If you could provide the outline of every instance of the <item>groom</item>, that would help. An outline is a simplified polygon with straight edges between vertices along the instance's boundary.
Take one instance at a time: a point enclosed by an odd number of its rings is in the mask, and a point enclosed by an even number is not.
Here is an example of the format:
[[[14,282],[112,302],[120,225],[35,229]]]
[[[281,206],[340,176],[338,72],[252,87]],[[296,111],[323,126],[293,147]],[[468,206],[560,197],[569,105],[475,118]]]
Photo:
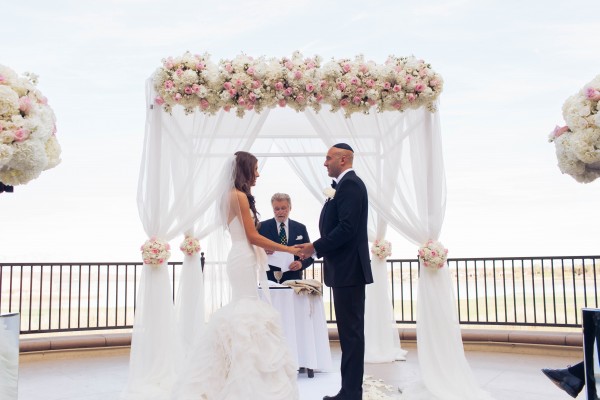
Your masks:
[[[336,192],[325,204],[320,214],[319,227],[321,237],[313,243],[296,246],[302,249],[303,258],[311,257],[316,251],[316,257],[324,257],[324,280],[326,285],[332,288],[339,339],[342,352],[341,367],[342,388],[336,396],[325,396],[323,400],[361,400],[364,368],[364,331],[365,285],[373,282],[369,255],[367,231],[368,197],[365,185],[352,168],[354,153],[352,148],[347,143],[338,143],[329,149],[324,165],[328,171],[328,175],[334,179],[332,186]]]

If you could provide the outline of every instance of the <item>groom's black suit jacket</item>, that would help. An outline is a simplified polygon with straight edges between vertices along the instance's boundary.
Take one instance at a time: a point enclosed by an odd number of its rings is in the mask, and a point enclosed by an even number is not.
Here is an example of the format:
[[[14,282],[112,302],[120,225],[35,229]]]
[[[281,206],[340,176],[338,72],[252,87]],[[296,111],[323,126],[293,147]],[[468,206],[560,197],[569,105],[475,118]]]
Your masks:
[[[323,271],[325,284],[330,287],[340,287],[369,284],[373,282],[370,261],[367,230],[368,206],[368,199],[366,187],[360,178],[352,171],[348,171],[337,184],[335,196],[326,202],[321,212],[319,223],[321,238],[313,242],[318,257],[324,257]]]
[[[288,219],[288,240],[287,244],[291,246],[310,242],[306,226],[294,220]],[[261,235],[275,242],[279,242],[279,225],[276,220],[273,218],[261,222],[258,231]],[[302,261],[302,269],[295,271],[288,271],[284,272],[282,277],[281,282],[288,280],[298,280],[302,279],[302,271],[313,264],[314,260],[309,257]],[[273,271],[280,270],[280,268],[269,265],[270,269],[267,273],[268,280],[277,281],[274,276]],[[294,256],[294,260],[299,260],[298,256]]]

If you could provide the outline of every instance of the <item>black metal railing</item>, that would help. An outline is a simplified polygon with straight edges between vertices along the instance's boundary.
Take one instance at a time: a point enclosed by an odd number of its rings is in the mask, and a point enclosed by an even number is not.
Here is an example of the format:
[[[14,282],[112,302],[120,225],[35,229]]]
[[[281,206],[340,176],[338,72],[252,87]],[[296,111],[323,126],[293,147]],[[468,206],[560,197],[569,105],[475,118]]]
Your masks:
[[[459,320],[463,325],[495,325],[516,326],[581,327],[580,309],[584,307],[598,307],[599,299],[597,284],[600,270],[600,256],[578,256],[572,257],[459,258],[447,260],[455,290]],[[132,327],[142,263],[0,263],[0,314],[16,312],[21,313],[21,332],[25,334],[70,331],[125,329]],[[400,323],[412,324],[416,322],[417,287],[419,272],[419,264],[417,259],[387,260],[389,289],[396,320]],[[324,286],[323,299],[328,322],[335,321],[331,290]],[[174,299],[182,262],[170,262],[169,266]],[[305,272],[305,277],[322,281],[322,264],[318,261]]]

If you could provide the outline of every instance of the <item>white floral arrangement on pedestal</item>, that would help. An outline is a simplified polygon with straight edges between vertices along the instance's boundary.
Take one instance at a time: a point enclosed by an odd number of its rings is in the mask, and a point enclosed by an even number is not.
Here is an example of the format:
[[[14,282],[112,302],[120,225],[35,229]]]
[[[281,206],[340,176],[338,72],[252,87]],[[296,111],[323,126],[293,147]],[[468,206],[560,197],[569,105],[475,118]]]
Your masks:
[[[384,260],[388,257],[391,256],[392,248],[391,244],[389,241],[385,240],[375,240],[371,248],[371,253],[377,257],[382,260]]]
[[[343,110],[346,118],[357,112],[368,114],[372,111],[400,111],[425,107],[432,112],[436,111],[435,103],[443,88],[443,79],[425,61],[412,57],[389,57],[384,64],[377,64],[373,61],[367,61],[361,54],[353,59],[333,59],[322,66],[320,57],[305,58],[297,51],[289,57],[267,59],[263,57],[255,58],[242,54],[232,59],[222,60],[216,64],[210,61],[209,55],[193,55],[188,52],[180,57],[163,59],[163,65],[154,73],[155,104],[163,107],[166,112],[171,112],[175,105],[182,105],[186,113],[192,113],[196,108],[203,112],[212,114],[222,109],[228,111],[235,109],[238,116],[242,117],[249,109],[260,113],[264,108],[283,107],[288,106],[298,111],[302,111],[309,107],[318,112],[324,104],[329,104],[332,112]]]
[[[180,246],[180,250],[189,256],[191,256],[196,253],[200,252],[201,247],[198,239],[191,236],[186,236],[183,242],[182,242]]]
[[[165,262],[170,258],[170,247],[169,243],[156,238],[157,237],[152,237],[144,243],[141,247],[142,256],[144,264],[155,266],[159,266]]]
[[[567,125],[562,127],[557,126],[550,135],[549,141],[554,142],[560,171],[570,175],[579,182],[588,183],[600,177],[600,74],[577,93],[566,100],[563,106],[563,116]]]
[[[56,130],[55,116],[46,99],[36,87],[37,83],[37,75],[27,73],[21,78],[10,68],[0,65],[0,182],[13,186],[25,184],[38,177],[42,171],[55,167],[60,163],[61,148],[55,136]]]
[[[442,268],[446,262],[448,250],[443,246],[441,242],[432,240],[428,240],[418,251],[418,254],[422,261],[424,266],[437,269]]]

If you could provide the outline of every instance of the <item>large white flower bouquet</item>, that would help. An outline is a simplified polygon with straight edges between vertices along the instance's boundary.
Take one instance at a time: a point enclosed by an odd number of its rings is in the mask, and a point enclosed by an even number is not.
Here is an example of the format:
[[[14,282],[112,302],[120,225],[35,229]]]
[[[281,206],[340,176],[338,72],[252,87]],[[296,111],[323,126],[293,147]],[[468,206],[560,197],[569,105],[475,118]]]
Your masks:
[[[556,127],[549,137],[549,142],[554,142],[559,168],[562,172],[570,175],[579,182],[588,183],[600,177],[600,75],[587,84],[577,93],[566,100],[563,106],[563,116],[567,125],[562,127]]]
[[[413,108],[426,107],[435,113],[435,103],[443,88],[443,78],[431,69],[430,65],[413,57],[389,57],[384,64],[379,65],[372,61],[367,61],[360,55],[353,59],[334,59],[321,66],[321,57],[305,58],[297,51],[288,58],[275,59],[255,58],[242,54],[230,60],[222,60],[217,64],[212,63],[208,55],[193,55],[188,52],[180,57],[163,59],[163,65],[154,73],[154,87],[157,93],[155,103],[169,113],[175,105],[182,105],[186,113],[193,112],[195,108],[207,113],[213,113],[222,109],[226,111],[234,109],[240,118],[248,110],[259,112],[266,108],[289,106],[299,112],[309,107],[318,112],[323,104],[329,104],[333,112],[342,109],[347,117],[356,112],[368,113],[373,109],[379,111],[402,111]]]
[[[390,242],[386,240],[375,240],[372,247],[371,248],[371,253],[377,257],[382,260],[384,260],[388,257],[391,256],[392,247]]]
[[[55,135],[56,129],[55,116],[46,99],[36,87],[37,81],[37,76],[33,74],[26,74],[22,77],[18,76],[13,70],[0,64],[0,182],[13,186],[25,184],[38,177],[42,171],[52,168],[59,164],[61,149]]]
[[[156,238],[157,237],[152,237],[144,243],[141,247],[142,257],[144,264],[155,266],[159,266],[165,262],[170,258],[170,247],[169,243]]]
[[[427,267],[438,269],[443,267],[447,259],[448,250],[443,246],[441,242],[432,240],[428,240],[424,245],[419,248],[418,254],[422,261],[424,266]]]

